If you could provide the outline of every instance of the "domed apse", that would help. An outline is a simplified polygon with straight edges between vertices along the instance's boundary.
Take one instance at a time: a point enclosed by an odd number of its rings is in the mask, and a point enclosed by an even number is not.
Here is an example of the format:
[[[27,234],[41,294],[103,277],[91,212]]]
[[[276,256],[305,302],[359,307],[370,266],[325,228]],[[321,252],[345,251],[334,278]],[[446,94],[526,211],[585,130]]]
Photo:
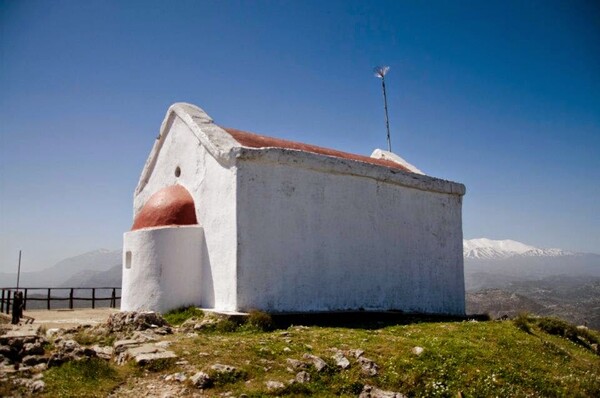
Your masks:
[[[179,185],[174,185],[165,188],[153,194],[145,204],[134,220],[131,231],[147,228],[166,226],[193,225],[198,224],[195,209],[194,200],[188,191],[183,187]]]

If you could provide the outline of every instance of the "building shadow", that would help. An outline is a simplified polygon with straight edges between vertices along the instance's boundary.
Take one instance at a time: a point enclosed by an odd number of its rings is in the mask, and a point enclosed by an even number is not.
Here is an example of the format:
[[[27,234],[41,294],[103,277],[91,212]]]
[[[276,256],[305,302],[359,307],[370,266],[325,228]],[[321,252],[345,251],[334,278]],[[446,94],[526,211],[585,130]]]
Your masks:
[[[399,311],[343,311],[339,312],[297,313],[275,314],[271,314],[274,324],[277,329],[285,329],[291,326],[312,326],[331,327],[350,328],[374,330],[392,326],[425,323],[456,322],[461,322],[473,320],[478,321],[486,321],[491,320],[487,314],[474,314],[466,316],[456,316],[437,314],[427,314],[407,313]]]

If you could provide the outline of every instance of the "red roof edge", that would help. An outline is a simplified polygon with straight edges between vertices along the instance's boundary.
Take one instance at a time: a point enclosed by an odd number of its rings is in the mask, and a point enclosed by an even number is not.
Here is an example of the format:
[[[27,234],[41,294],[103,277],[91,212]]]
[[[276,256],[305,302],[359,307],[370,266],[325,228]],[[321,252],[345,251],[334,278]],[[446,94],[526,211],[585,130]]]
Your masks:
[[[353,160],[400,170],[410,172],[410,170],[399,164],[389,160],[372,158],[367,156],[359,155],[312,145],[270,137],[231,128],[221,127],[243,146],[253,148],[263,148],[268,147],[297,150],[307,152],[340,158]]]

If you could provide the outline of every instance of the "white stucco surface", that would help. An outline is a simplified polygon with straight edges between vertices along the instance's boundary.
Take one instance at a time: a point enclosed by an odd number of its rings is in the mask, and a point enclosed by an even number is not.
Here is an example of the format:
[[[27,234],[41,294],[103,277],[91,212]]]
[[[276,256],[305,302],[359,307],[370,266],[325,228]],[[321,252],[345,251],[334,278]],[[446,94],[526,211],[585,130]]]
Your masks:
[[[168,227],[150,228],[124,233],[123,286],[121,302],[121,310],[128,311],[151,310],[163,312],[175,308],[199,303],[201,299],[201,292],[204,250],[202,243],[204,236],[202,228],[198,226],[183,226],[179,227]]]
[[[398,155],[392,152],[387,151],[380,149],[375,149],[371,155],[372,158],[379,159],[389,160],[399,164],[405,167],[409,170],[414,173],[423,175],[425,174],[421,170]]]
[[[320,311],[358,309],[386,310],[391,309],[436,313],[464,314],[464,295],[461,216],[461,195],[430,192],[369,178],[306,169],[301,162],[291,166],[268,162],[246,161],[238,164],[238,308],[243,309],[258,308],[271,311]]]
[[[189,191],[195,202],[197,220],[204,230],[204,264],[207,277],[203,279],[201,300],[197,304],[207,308],[215,308],[231,311],[236,309],[236,265],[237,257],[235,208],[236,202],[236,168],[229,163],[221,164],[201,143],[185,121],[175,115],[168,129],[161,132],[161,150],[150,155],[155,157],[153,169],[140,183],[143,187],[138,186],[138,192],[134,197],[134,218],[152,194],[168,186],[179,184]],[[178,166],[181,171],[180,177],[176,177],[175,170]]]
[[[271,311],[317,311],[361,309],[384,310],[392,309],[434,313],[464,314],[464,291],[461,208],[464,185],[427,176],[395,154],[374,152],[373,156],[390,160],[415,168],[413,173],[353,160],[282,148],[244,148],[200,109],[190,104],[175,104],[170,108],[144,168],[134,196],[134,218],[153,193],[177,183],[186,188],[194,199],[199,227],[162,228],[133,231],[125,234],[125,252],[132,247],[133,261],[131,269],[123,269],[123,309],[133,309],[145,305],[144,309],[167,310],[186,300],[194,300],[193,304],[221,311],[244,311],[252,309]],[[169,300],[165,292],[179,288],[186,285],[181,294],[185,299]],[[165,274],[165,270],[198,276],[184,281]],[[202,238],[192,236],[188,230],[202,232]],[[181,264],[173,268],[166,263]]]

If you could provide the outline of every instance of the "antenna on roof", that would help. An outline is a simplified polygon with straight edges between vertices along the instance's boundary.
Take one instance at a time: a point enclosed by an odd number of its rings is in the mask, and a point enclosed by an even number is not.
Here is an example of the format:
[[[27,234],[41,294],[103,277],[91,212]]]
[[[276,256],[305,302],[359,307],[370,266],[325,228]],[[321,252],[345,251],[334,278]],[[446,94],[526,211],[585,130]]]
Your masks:
[[[384,100],[385,119],[387,132],[387,137],[388,149],[390,153],[392,151],[391,146],[391,142],[389,124],[388,112],[387,105],[387,101],[385,83],[385,76],[388,72],[390,68],[389,66],[378,66],[374,68],[375,76],[381,79],[382,83],[383,96]]]

